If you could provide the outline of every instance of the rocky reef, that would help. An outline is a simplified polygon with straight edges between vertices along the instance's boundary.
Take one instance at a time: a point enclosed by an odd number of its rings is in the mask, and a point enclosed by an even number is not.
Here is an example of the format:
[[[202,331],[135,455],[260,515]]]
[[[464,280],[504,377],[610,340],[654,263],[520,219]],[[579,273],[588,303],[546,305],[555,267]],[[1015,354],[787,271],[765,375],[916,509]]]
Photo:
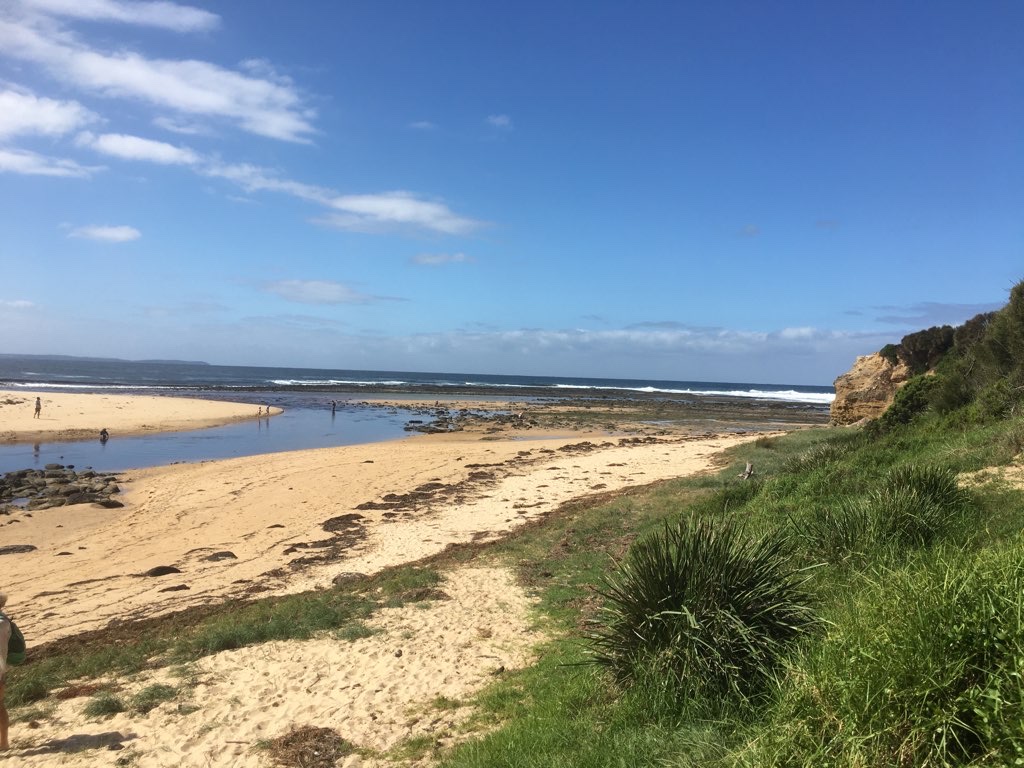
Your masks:
[[[10,472],[0,477],[0,515],[7,515],[16,510],[36,510],[85,503],[95,503],[110,508],[123,507],[122,503],[111,497],[120,491],[116,475],[98,473],[88,468],[78,473],[72,465],[48,464],[42,469],[27,469]]]

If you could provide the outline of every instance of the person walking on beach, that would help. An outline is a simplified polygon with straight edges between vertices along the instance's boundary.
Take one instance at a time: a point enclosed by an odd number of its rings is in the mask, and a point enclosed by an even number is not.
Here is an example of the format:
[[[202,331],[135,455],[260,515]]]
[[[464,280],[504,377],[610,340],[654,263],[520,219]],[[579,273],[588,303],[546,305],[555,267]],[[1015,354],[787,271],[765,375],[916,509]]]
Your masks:
[[[34,418],[40,418],[41,410],[41,398],[37,396],[35,403]]]

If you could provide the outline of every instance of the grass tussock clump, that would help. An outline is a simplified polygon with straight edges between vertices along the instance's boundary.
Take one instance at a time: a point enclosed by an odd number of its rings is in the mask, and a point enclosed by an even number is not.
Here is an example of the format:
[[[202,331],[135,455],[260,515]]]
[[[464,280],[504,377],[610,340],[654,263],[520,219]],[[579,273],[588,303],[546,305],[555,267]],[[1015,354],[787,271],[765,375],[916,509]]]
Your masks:
[[[803,657],[792,664],[770,724],[759,729],[757,739],[738,754],[740,765],[899,765],[928,766],[1024,764],[1024,620],[1021,604],[1024,587],[1024,547],[1019,545],[1001,553],[984,552],[965,562],[962,555],[935,558],[914,568],[882,571],[830,619],[833,629],[823,643],[808,646]]]
[[[801,521],[793,521],[796,531],[813,556],[833,565],[870,562],[875,559],[900,555],[911,549],[929,547],[961,528],[970,516],[972,505],[969,493],[959,486],[956,476],[951,470],[929,466],[907,465],[892,470],[880,484],[861,496],[841,499],[837,502],[817,507]]]
[[[788,645],[816,623],[804,587],[805,577],[792,568],[785,539],[775,534],[751,540],[735,522],[690,517],[636,542],[618,570],[607,578],[600,593],[607,601],[591,639],[594,661],[610,669],[621,684],[654,684],[668,697],[680,702],[704,696],[747,699],[761,691]]]

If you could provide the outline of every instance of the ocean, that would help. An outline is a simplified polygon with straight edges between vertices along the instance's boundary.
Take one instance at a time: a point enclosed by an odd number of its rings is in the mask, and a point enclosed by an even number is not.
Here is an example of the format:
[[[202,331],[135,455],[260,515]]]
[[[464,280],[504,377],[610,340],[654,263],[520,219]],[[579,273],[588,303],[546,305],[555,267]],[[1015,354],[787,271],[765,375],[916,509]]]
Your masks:
[[[69,391],[100,391],[106,389],[142,391],[257,391],[280,392],[291,391],[361,393],[388,391],[429,394],[472,390],[479,394],[507,394],[515,396],[529,390],[537,395],[557,396],[577,393],[599,395],[603,392],[681,395],[739,397],[829,405],[834,397],[833,386],[774,385],[745,383],[495,375],[454,373],[435,373],[206,365],[201,363],[148,362],[0,355],[0,388],[54,388]]]
[[[612,396],[703,400],[729,398],[785,404],[826,412],[834,396],[832,387],[741,383],[587,378],[232,366],[160,361],[149,362],[32,356],[0,355],[0,389],[32,391],[101,392],[197,397],[238,401],[282,407],[285,413],[268,420],[254,420],[215,428],[129,437],[113,436],[109,442],[85,441],[0,445],[0,473],[57,462],[109,472],[180,462],[197,461],[406,438],[409,412],[362,405],[355,401],[377,393],[393,399],[455,395],[464,400],[510,397],[518,399]],[[338,400],[337,413],[331,413],[329,401]]]

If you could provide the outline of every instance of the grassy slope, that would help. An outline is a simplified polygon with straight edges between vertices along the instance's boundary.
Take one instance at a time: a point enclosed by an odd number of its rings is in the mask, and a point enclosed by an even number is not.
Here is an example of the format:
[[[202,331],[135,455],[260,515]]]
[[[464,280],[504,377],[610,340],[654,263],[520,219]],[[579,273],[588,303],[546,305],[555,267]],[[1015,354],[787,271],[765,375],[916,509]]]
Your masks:
[[[1020,491],[993,484],[967,492],[966,506],[925,545],[867,539],[842,557],[823,558],[821,548],[801,536],[808,520],[842,504],[873,503],[893,468],[909,465],[946,468],[959,473],[1007,463],[1019,452],[1024,422],[1009,420],[982,426],[933,419],[888,435],[869,437],[857,431],[808,430],[735,450],[733,464],[717,478],[674,482],[553,520],[549,526],[492,553],[518,566],[543,598],[542,617],[562,634],[546,648],[538,665],[501,683],[483,697],[480,720],[500,727],[442,757],[443,766],[830,765],[1005,765],[1024,757],[1024,628],[1021,624],[1024,500]],[[752,534],[783,528],[793,533],[795,566],[817,565],[811,585],[825,628],[791,654],[768,698],[756,704],[715,701],[668,702],[643,684],[619,691],[600,670],[586,663],[585,622],[595,615],[593,586],[631,537],[656,530],[663,521],[690,514],[742,517]],[[759,469],[756,484],[735,479],[747,459]]]

